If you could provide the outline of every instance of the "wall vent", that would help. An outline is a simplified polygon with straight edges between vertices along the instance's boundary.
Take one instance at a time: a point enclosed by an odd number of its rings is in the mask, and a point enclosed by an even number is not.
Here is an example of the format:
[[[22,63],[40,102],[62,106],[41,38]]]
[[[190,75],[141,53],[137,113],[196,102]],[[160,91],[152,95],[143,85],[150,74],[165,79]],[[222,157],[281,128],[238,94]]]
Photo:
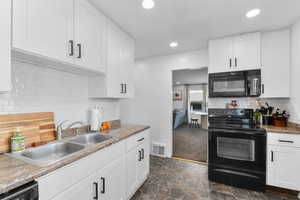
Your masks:
[[[165,157],[165,151],[166,147],[165,146],[167,145],[158,143],[153,143],[152,146],[152,151],[153,155]]]

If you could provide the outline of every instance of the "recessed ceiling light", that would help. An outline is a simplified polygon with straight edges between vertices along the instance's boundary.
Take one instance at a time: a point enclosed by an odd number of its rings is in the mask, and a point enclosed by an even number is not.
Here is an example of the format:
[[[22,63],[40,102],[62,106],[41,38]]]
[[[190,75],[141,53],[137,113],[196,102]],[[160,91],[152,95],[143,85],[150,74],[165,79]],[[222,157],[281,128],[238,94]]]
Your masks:
[[[171,42],[169,45],[170,47],[175,48],[178,46],[178,42]]]
[[[155,4],[154,0],[143,0],[142,5],[144,9],[150,9],[154,8]]]
[[[258,16],[261,12],[261,10],[257,8],[253,9],[247,12],[246,15],[247,18],[252,18]]]

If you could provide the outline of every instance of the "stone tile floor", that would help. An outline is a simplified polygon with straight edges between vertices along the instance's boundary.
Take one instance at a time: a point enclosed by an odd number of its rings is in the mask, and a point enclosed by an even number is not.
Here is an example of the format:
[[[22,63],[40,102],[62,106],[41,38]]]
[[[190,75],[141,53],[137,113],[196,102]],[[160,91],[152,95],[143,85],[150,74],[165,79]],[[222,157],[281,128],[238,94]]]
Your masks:
[[[267,191],[266,193],[262,193],[240,189],[215,183],[209,182],[207,176],[207,166],[198,164],[171,159],[151,157],[151,170],[149,178],[131,200],[295,200],[297,197],[286,194],[281,194],[271,191]]]

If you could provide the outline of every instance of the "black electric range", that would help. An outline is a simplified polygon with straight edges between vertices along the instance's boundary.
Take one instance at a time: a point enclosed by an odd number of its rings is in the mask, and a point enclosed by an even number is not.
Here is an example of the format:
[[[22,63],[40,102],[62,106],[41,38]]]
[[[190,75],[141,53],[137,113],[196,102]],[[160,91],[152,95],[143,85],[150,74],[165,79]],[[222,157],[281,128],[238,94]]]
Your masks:
[[[209,109],[209,180],[238,187],[260,191],[265,191],[266,181],[266,130],[256,126],[253,121],[253,110],[249,109]]]

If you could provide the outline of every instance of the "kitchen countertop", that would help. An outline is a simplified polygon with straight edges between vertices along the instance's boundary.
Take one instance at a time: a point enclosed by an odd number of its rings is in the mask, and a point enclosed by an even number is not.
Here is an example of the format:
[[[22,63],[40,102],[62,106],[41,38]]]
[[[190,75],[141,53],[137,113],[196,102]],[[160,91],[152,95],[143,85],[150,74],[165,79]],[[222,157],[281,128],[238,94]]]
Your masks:
[[[295,126],[282,127],[270,126],[262,126],[260,127],[266,129],[267,132],[280,133],[295,134],[300,134],[300,128]]]
[[[39,177],[43,176],[57,169],[69,164],[86,156],[102,149],[113,144],[125,139],[133,135],[150,128],[149,126],[135,125],[121,125],[121,127],[105,134],[113,136],[114,137],[97,145],[92,145],[80,151],[75,153],[70,157],[63,160],[52,165],[47,166],[43,167],[34,166],[22,161],[18,160],[6,155],[0,155],[0,194],[8,191],[24,184],[32,181]]]

